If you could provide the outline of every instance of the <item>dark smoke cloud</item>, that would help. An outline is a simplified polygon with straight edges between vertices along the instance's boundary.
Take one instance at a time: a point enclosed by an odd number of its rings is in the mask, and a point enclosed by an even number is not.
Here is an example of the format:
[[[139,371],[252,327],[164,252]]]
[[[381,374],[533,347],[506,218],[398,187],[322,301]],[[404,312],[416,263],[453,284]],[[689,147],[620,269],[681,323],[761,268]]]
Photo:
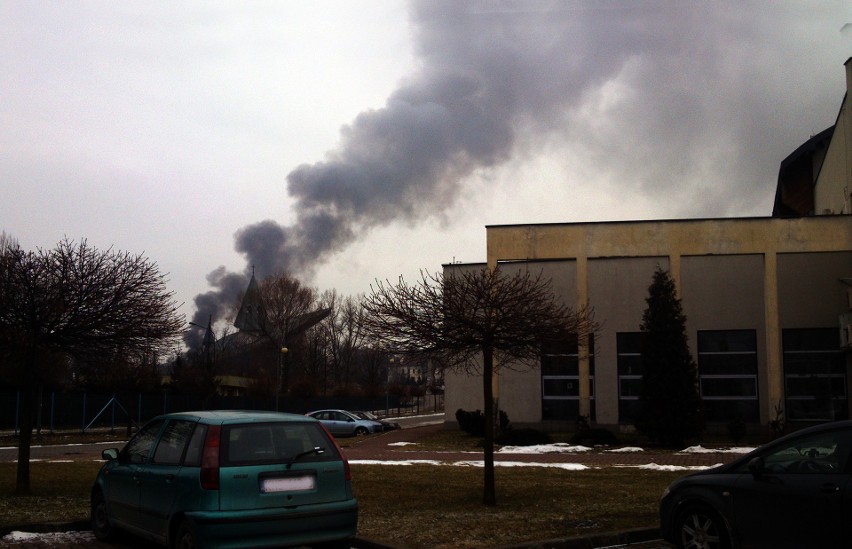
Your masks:
[[[811,91],[790,92],[791,70],[798,80],[824,79],[831,70],[841,74],[843,58],[816,61],[807,57],[806,43],[833,38],[814,35],[834,20],[839,31],[843,3],[822,3],[823,11],[788,3],[581,2],[466,2],[430,0],[411,4],[410,16],[418,68],[391,94],[383,108],[363,112],[341,130],[340,144],[319,162],[297,166],[286,179],[298,218],[287,228],[269,220],[237,230],[236,247],[260,276],[282,269],[309,278],[314,268],[375,227],[401,221],[413,223],[439,213],[460,196],[465,178],[519,156],[522,139],[527,149],[557,138],[567,147],[582,151],[600,167],[601,175],[664,202],[676,197],[669,210],[673,216],[722,216],[745,204],[770,203],[773,181],[764,174],[773,172],[784,155],[809,137],[801,134],[802,119],[816,132],[831,124],[814,105],[839,105],[840,88],[833,95],[807,96]],[[221,309],[239,276],[217,272],[210,284],[217,289],[197,297],[198,319]]]
[[[207,275],[206,280],[213,289],[205,293],[199,294],[193,299],[196,306],[196,311],[191,322],[195,324],[195,328],[187,331],[184,339],[187,346],[191,349],[195,349],[200,346],[204,335],[203,327],[207,327],[210,320],[216,322],[228,316],[241,293],[245,291],[249,279],[246,274],[232,273],[227,272],[225,267],[221,266]]]

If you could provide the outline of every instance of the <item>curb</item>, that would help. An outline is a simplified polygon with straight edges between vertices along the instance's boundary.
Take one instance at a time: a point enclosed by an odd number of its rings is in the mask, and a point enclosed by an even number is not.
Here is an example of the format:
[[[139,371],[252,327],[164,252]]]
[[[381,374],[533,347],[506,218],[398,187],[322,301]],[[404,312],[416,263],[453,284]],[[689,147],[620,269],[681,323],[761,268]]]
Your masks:
[[[49,533],[71,531],[91,531],[91,525],[90,520],[82,520],[59,522],[50,522],[10,525],[0,525],[0,538],[16,531],[36,533]]]
[[[602,533],[579,537],[531,542],[499,547],[499,549],[591,549],[633,544],[660,539],[660,532],[658,528],[638,528],[617,532]]]
[[[659,539],[660,535],[659,530],[655,528],[640,528],[618,532],[604,533],[587,536],[530,542],[499,547],[499,549],[590,549],[621,545],[627,545]],[[89,520],[78,520],[78,521],[38,523],[0,526],[0,538],[14,531],[41,533],[76,531],[90,531],[91,527]],[[356,536],[351,540],[351,547],[358,549],[405,549],[400,546],[395,546],[369,539]]]
[[[91,524],[89,520],[77,520],[75,521],[34,523],[11,525],[0,525],[0,538],[17,531],[43,534],[72,531],[91,531]],[[372,540],[355,536],[351,541],[351,547],[358,549],[403,549],[399,547],[392,546]]]

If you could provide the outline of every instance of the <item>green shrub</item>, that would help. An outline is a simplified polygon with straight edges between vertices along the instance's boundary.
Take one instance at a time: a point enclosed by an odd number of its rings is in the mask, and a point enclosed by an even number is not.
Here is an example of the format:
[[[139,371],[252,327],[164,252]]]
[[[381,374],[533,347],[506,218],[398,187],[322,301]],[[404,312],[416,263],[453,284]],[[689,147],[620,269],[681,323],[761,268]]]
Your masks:
[[[460,428],[464,431],[474,436],[484,436],[485,432],[485,418],[484,414],[481,410],[469,411],[458,409],[455,415]],[[502,433],[508,431],[510,428],[508,416],[504,411],[499,410],[499,422],[498,431]]]

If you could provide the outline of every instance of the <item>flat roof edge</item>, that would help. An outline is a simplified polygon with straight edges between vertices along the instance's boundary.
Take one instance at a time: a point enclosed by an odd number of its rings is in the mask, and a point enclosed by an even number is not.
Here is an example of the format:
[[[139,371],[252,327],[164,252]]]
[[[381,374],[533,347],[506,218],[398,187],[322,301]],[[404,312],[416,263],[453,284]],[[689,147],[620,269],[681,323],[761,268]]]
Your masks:
[[[773,220],[789,222],[798,221],[805,219],[818,220],[841,218],[849,218],[850,215],[832,215],[807,216],[799,217],[776,217],[772,216],[738,217],[706,218],[678,218],[635,220],[594,221],[572,222],[530,223],[506,224],[497,224],[485,225],[485,229],[496,228],[531,227],[536,226],[542,227],[549,226],[556,227],[561,226],[606,225],[647,224],[653,224],[664,223],[668,224],[685,223],[728,222],[734,221],[751,222],[769,221]]]

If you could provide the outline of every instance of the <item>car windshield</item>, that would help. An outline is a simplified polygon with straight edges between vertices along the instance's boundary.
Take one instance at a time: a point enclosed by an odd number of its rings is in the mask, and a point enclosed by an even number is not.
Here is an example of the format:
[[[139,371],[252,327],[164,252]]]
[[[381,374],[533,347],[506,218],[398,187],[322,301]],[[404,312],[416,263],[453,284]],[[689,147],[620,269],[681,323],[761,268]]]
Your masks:
[[[336,457],[336,451],[319,424],[306,422],[304,423],[274,423],[229,425],[224,427],[223,440],[223,465],[283,462],[291,462],[296,459],[319,459]]]
[[[796,438],[763,454],[762,456],[766,472],[775,474],[782,473],[817,473],[834,472],[845,469],[852,445],[852,439],[847,432],[830,431]]]
[[[361,418],[361,419],[374,420],[374,421],[378,419],[376,416],[369,412],[354,412],[357,416]]]

